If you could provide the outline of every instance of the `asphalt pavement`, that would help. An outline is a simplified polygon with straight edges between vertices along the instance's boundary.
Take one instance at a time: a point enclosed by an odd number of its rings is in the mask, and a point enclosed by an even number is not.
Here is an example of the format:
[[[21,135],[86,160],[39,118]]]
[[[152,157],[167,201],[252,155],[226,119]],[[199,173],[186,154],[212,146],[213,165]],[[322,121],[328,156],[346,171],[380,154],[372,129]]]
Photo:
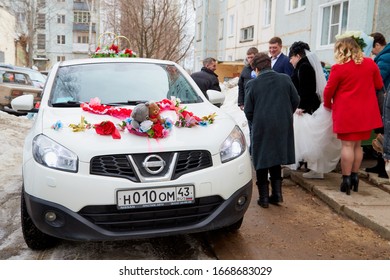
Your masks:
[[[373,173],[364,172],[364,164],[359,173],[360,182],[358,192],[351,191],[351,195],[346,195],[346,193],[340,192],[340,184],[343,176],[338,172],[331,172],[324,175],[324,179],[305,179],[302,175],[305,171],[295,170],[284,170],[284,176],[288,177],[302,187],[313,193],[326,203],[338,213],[346,216],[360,224],[375,231],[384,238],[390,240],[390,183],[389,179],[379,178],[377,174]]]

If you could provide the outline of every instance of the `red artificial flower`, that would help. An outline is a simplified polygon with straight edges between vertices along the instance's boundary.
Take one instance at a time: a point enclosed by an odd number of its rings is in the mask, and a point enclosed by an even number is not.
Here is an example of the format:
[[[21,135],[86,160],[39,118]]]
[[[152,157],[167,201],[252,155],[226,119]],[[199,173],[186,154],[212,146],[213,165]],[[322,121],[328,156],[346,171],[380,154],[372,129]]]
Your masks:
[[[119,139],[121,138],[120,134],[118,130],[115,126],[111,121],[104,121],[99,124],[95,124],[94,127],[96,131],[99,135],[110,135],[115,139]]]
[[[130,49],[126,48],[124,51],[124,53],[129,55],[131,57],[133,55],[133,51]]]
[[[113,52],[118,53],[119,51],[119,47],[117,45],[113,44],[112,44],[109,49],[115,51]]]
[[[99,51],[100,51],[101,48],[99,47],[97,47],[95,51],[95,53]]]
[[[162,138],[163,136],[163,130],[165,128],[161,125],[162,124],[158,122],[152,126],[152,129],[154,132],[153,138]]]

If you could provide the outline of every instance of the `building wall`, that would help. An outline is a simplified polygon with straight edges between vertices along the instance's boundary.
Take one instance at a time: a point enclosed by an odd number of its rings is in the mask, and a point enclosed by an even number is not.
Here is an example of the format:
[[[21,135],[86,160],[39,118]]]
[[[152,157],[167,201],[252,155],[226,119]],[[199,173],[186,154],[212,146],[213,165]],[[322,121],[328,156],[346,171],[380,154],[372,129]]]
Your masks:
[[[312,51],[315,51],[321,60],[330,64],[334,64],[333,51],[333,43],[325,45],[321,44],[321,32],[323,9],[328,6],[342,3],[343,0],[315,0],[305,1],[305,6],[292,12],[287,12],[287,6],[288,0],[272,0],[271,24],[264,27],[264,7],[266,0],[215,0],[219,5],[219,17],[225,17],[225,36],[223,40],[219,42],[217,56],[225,62],[232,61],[244,61],[247,49],[253,46],[257,47],[260,51],[268,52],[268,42],[271,37],[276,36],[282,37],[283,45],[283,52],[288,55],[288,50],[292,43],[296,41],[306,41],[310,46]],[[389,42],[390,40],[390,0],[349,0],[348,5],[348,20],[346,24],[346,30],[351,31],[362,31],[368,34],[377,31],[383,33]],[[254,37],[252,41],[244,42],[240,42],[240,30],[250,25],[254,25]],[[207,50],[201,50],[197,48],[201,45],[195,45],[195,51],[202,59],[202,51],[207,53]],[[231,26],[229,20],[234,17],[232,33]],[[204,40],[215,40],[215,36],[204,38]],[[203,18],[207,15],[202,14]]]
[[[15,18],[8,12],[2,7],[0,7],[0,62],[11,64],[15,64]]]

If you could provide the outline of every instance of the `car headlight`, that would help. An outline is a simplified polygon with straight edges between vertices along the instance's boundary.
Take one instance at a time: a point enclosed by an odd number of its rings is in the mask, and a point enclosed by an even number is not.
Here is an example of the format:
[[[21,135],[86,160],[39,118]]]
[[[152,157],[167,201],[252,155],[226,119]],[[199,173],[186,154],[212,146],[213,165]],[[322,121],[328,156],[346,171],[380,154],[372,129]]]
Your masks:
[[[245,137],[241,130],[238,126],[235,126],[235,127],[230,134],[222,144],[220,150],[221,162],[224,163],[234,159],[238,157],[242,154],[243,154],[246,148],[246,144]]]
[[[71,172],[77,172],[78,164],[78,159],[77,155],[61,145],[47,137],[41,134],[35,137],[33,141],[32,148],[33,156],[36,161],[41,164],[47,167]]]

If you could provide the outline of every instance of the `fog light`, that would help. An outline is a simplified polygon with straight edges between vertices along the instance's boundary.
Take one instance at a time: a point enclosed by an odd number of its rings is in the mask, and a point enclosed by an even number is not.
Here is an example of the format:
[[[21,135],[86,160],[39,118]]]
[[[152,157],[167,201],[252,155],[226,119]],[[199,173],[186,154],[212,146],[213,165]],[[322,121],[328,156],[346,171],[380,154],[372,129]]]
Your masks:
[[[243,206],[247,201],[247,197],[245,196],[240,196],[237,201],[237,205],[239,206]]]
[[[53,212],[46,212],[45,217],[46,221],[51,222],[55,221],[57,218],[56,214]]]

